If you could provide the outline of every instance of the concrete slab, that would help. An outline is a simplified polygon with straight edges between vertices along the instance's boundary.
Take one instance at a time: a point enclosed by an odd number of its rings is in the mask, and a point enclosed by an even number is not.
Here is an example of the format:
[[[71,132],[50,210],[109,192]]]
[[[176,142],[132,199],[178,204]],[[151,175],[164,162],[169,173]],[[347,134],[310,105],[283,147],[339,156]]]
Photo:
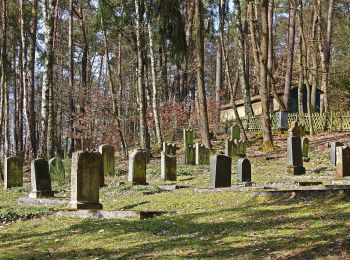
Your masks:
[[[19,198],[18,203],[19,205],[36,206],[64,206],[68,205],[69,201],[69,200],[61,198],[35,198],[21,197],[23,198]]]

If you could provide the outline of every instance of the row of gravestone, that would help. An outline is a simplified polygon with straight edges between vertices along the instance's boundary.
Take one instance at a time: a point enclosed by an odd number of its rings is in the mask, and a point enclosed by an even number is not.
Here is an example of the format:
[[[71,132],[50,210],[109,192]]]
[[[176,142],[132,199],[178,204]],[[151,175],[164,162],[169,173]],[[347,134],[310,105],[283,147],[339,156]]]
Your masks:
[[[205,145],[201,144],[198,143],[194,144],[194,133],[193,129],[189,128],[191,129],[183,129],[184,143],[185,164],[188,165],[205,165],[209,164],[209,150]]]

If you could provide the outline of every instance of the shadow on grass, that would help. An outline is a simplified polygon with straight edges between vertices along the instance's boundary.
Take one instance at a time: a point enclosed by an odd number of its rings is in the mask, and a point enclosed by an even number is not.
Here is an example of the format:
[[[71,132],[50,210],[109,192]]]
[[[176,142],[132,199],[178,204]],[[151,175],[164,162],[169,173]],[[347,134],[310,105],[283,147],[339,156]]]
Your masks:
[[[230,207],[222,210],[178,215],[166,215],[158,218],[145,220],[116,220],[106,221],[84,220],[57,231],[22,233],[8,233],[0,236],[3,247],[14,250],[17,244],[30,241],[34,242],[30,250],[18,252],[18,258],[27,258],[40,259],[49,257],[54,259],[71,258],[88,258],[92,257],[109,258],[138,258],[173,257],[218,258],[233,258],[237,257],[250,258],[276,257],[307,259],[317,257],[325,257],[349,253],[350,239],[349,235],[350,228],[347,222],[349,212],[340,207],[340,203],[348,203],[350,198],[338,197],[334,199],[317,198],[312,200],[302,199],[277,199],[269,200],[253,199],[242,206]],[[36,246],[43,244],[48,248],[58,247],[54,240],[58,239],[67,248],[73,248],[77,246],[65,239],[73,234],[81,237],[90,236],[92,240],[102,239],[100,244],[93,244],[97,248],[92,249],[83,244],[79,248],[55,252],[51,250],[46,252]],[[115,241],[115,249],[103,249],[103,239]],[[127,245],[120,246],[121,239],[134,235],[133,240],[126,240]],[[95,237],[102,228],[104,230],[102,238]],[[323,205],[326,200],[327,204]]]

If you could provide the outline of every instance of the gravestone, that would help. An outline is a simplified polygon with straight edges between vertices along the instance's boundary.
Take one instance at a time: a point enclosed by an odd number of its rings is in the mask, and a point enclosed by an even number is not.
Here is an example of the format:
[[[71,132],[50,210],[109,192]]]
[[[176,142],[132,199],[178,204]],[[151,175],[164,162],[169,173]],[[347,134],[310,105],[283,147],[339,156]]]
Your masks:
[[[333,142],[331,143],[330,154],[330,160],[333,165],[336,165],[336,148],[342,146],[344,146],[344,144],[340,142]]]
[[[235,140],[233,139],[235,139],[239,140],[240,138],[240,129],[238,125],[236,123],[234,126],[233,124],[230,128],[231,139]]]
[[[175,143],[167,143],[163,142],[163,152],[167,155],[176,156],[176,152],[178,149]]]
[[[281,111],[277,113],[278,119],[278,129],[281,131],[287,131],[288,129],[288,113],[284,111]]]
[[[146,178],[146,172],[147,156],[147,152],[143,149],[136,149],[130,154],[129,164],[128,181],[133,185],[147,185]]]
[[[54,192],[52,191],[50,174],[49,169],[49,165],[47,160],[40,158],[39,159],[33,160],[31,163],[31,183],[32,189],[29,195],[29,198],[39,198],[52,197],[54,196]]]
[[[115,162],[114,151],[114,147],[110,145],[101,145],[99,148],[99,152],[101,153],[103,162],[103,175],[106,176],[113,176],[114,174],[114,166]]]
[[[240,158],[237,163],[237,180],[240,182],[251,182],[251,165],[250,161],[246,158]]]
[[[195,148],[195,161],[196,165],[208,165],[209,163],[209,149],[204,146],[206,145],[202,144],[196,143]]]
[[[237,145],[237,155],[240,157],[245,157],[246,155],[246,141],[242,140],[238,140]]]
[[[60,181],[64,181],[65,177],[65,170],[63,162],[60,157],[55,157],[49,160],[49,167],[50,177],[54,180]]]
[[[338,146],[336,149],[336,177],[341,178],[348,176],[350,176],[350,148],[346,146]]]
[[[237,155],[238,149],[237,140],[229,139],[228,138],[225,142],[225,155],[231,158],[232,159],[238,155],[238,153]]]
[[[167,153],[161,152],[161,179],[167,181],[176,181],[177,176],[176,175],[176,171],[177,165],[176,156],[170,155],[165,154]]]
[[[99,152],[93,151],[80,151],[73,153],[72,157],[71,178],[71,200],[69,204],[71,208],[78,209],[85,209],[89,210],[102,209],[102,204],[99,203],[99,196],[100,176],[103,175],[103,167],[102,156]]]
[[[302,153],[303,161],[306,162],[310,161],[309,154],[309,142],[310,142],[308,138],[307,137],[303,137],[302,140]]]
[[[190,129],[183,129],[184,147],[185,159],[185,163],[186,165],[193,164],[191,165],[195,164],[195,153],[194,138],[194,134],[193,129],[189,128]]]
[[[23,173],[22,160],[17,157],[9,157],[5,159],[4,164],[4,189],[7,189],[13,187],[22,187],[23,185]]]
[[[232,160],[231,158],[224,155],[215,155],[211,157],[210,158],[210,182],[209,186],[210,188],[214,188],[231,187],[231,174]]]
[[[302,149],[300,133],[300,128],[297,122],[292,122],[292,126],[289,130],[289,136],[287,140],[288,144],[287,145],[287,149],[288,161],[287,172],[292,174],[294,175],[298,175],[305,174],[305,169],[303,166]]]

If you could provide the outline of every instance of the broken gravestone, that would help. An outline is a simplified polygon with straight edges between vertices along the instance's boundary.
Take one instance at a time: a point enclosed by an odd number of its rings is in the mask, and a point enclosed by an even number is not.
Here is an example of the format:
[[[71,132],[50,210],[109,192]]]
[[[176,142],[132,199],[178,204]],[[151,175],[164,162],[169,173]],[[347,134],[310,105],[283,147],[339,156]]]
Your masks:
[[[210,188],[214,188],[231,187],[231,174],[232,160],[231,158],[224,155],[215,155],[211,157],[210,158],[210,182],[209,186]]]
[[[48,161],[44,159],[40,158],[39,159],[33,160],[31,164],[31,183],[32,189],[29,195],[29,198],[39,198],[52,197],[54,196],[54,192],[52,191],[51,182],[51,177],[50,177]]]
[[[177,176],[176,175],[176,171],[177,165],[176,156],[170,155],[168,155],[163,152],[161,152],[161,179],[165,181],[176,181]]]
[[[7,189],[13,187],[22,187],[23,185],[23,175],[22,160],[17,157],[8,157],[5,159],[4,166],[4,189]]]
[[[147,185],[146,178],[146,172],[147,156],[147,152],[143,149],[136,149],[130,154],[129,164],[128,181],[133,185]]]

